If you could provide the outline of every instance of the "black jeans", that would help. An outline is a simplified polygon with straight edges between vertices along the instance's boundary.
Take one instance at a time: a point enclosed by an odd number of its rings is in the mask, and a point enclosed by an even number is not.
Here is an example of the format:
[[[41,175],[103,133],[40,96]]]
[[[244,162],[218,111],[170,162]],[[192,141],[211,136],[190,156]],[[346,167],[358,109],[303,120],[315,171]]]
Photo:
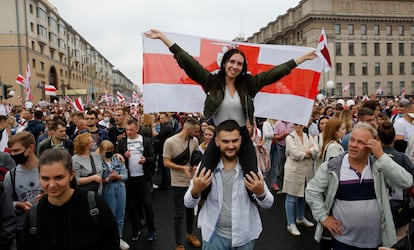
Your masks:
[[[154,213],[153,211],[151,194],[148,182],[145,181],[144,177],[129,177],[126,182],[127,204],[129,220],[131,221],[133,231],[134,230],[139,230],[141,226],[140,220],[142,215],[139,211],[143,208],[145,215],[146,226],[148,227],[148,231],[155,231]]]
[[[189,234],[193,233],[194,217],[194,208],[186,208],[184,205],[184,196],[188,188],[186,187],[171,187],[171,191],[174,204],[174,222],[175,240],[177,245],[182,245],[184,240],[183,225],[184,219],[184,215],[186,218],[186,233]]]
[[[242,126],[240,132],[241,132],[242,140],[240,148],[238,155],[240,164],[242,168],[244,175],[249,174],[251,170],[256,173],[258,172],[256,151],[246,126]],[[203,168],[210,169],[213,173],[219,162],[221,157],[221,153],[219,148],[217,147],[213,138],[207,147],[203,155],[199,172]],[[211,189],[211,185],[201,193],[201,200],[205,200],[207,196]],[[248,190],[249,197],[252,193]]]

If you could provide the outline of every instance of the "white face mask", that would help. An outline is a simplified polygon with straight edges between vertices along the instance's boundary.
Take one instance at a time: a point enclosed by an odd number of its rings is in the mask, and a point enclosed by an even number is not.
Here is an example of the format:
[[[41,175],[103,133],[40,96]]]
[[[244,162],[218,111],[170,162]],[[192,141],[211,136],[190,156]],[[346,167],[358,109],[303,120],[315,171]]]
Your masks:
[[[110,117],[104,117],[103,121],[105,122],[109,122],[110,121]]]
[[[407,113],[408,116],[414,119],[414,113]]]

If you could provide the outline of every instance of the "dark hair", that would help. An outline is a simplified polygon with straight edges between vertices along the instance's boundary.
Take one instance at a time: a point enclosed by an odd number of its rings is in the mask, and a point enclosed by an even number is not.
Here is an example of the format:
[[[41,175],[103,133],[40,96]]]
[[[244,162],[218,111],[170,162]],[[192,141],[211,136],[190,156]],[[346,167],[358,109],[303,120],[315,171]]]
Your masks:
[[[98,119],[98,115],[97,111],[93,110],[88,110],[87,113],[87,115],[94,115],[96,119],[97,117]]]
[[[34,118],[37,119],[42,119],[44,115],[42,111],[37,110],[37,111],[34,112]]]
[[[53,149],[49,149],[45,151],[40,155],[39,162],[39,170],[41,169],[43,165],[49,165],[53,163],[62,163],[65,169],[70,173],[71,173],[73,169],[71,155],[64,149],[60,148],[57,148]],[[70,183],[70,188],[75,188],[76,186],[76,180],[77,179],[73,178]]]
[[[28,148],[31,144],[35,144],[35,138],[33,134],[27,131],[23,131],[9,137],[8,146],[10,149],[15,143],[19,143],[21,144],[26,148]]]
[[[379,137],[381,142],[385,145],[390,145],[393,143],[395,136],[395,130],[391,121],[387,120],[384,121],[384,122],[379,125],[377,130],[378,132],[378,137]]]
[[[216,134],[218,134],[222,131],[231,132],[235,130],[239,131],[240,134],[240,127],[238,123],[234,120],[228,120],[221,122],[216,128]]]
[[[139,127],[139,125],[137,121],[133,119],[131,119],[127,121],[127,125],[131,125],[134,124],[138,129]]]
[[[378,101],[374,100],[370,100],[366,101],[364,104],[363,102],[362,108],[368,108],[372,110],[373,111],[375,111],[377,107],[379,107],[380,106]]]
[[[55,121],[51,124],[51,125],[49,129],[55,131],[56,131],[59,125],[63,127],[66,127],[65,123],[63,121],[59,120]]]
[[[223,77],[225,76],[225,66],[226,64],[234,54],[240,54],[244,59],[242,70],[240,74],[240,76],[245,75],[247,72],[247,60],[244,53],[241,50],[233,48],[233,49],[228,50],[223,56],[220,67],[219,75]]]
[[[374,111],[371,109],[366,107],[362,107],[358,112],[358,119],[362,118],[363,117],[368,115],[370,116],[374,115]]]
[[[320,117],[319,118],[317,124],[318,127],[318,131],[321,132],[320,129],[320,124],[321,120],[325,119],[329,120],[331,118],[328,116],[322,116]]]

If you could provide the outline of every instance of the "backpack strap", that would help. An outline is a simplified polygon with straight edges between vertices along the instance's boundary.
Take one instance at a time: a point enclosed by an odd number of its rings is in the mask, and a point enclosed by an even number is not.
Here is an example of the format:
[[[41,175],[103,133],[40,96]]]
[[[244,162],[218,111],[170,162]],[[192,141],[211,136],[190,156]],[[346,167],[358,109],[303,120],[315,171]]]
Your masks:
[[[91,191],[88,191],[87,195],[89,207],[90,216],[91,215],[96,225],[98,226],[99,210],[96,205],[95,196],[95,192]]]
[[[11,171],[10,169],[10,176],[11,184],[13,191],[13,199],[16,200],[17,200],[16,187],[15,189],[16,177],[16,168],[18,167],[14,167]]]
[[[37,212],[38,204],[34,204],[29,211],[29,223],[30,227],[29,230],[30,234],[36,235],[37,231]]]

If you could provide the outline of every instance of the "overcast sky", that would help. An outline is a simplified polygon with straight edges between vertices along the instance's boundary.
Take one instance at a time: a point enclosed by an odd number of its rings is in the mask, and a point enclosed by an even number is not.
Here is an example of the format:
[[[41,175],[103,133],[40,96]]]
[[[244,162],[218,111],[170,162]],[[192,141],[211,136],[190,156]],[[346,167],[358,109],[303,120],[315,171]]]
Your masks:
[[[57,8],[60,16],[68,23],[85,39],[127,77],[136,84],[141,85],[142,51],[142,44],[141,33],[153,28],[172,33],[178,33],[209,38],[225,40],[231,40],[243,33],[246,39],[274,20],[280,15],[285,14],[288,9],[297,6],[301,0],[173,0],[49,0],[49,2]]]

